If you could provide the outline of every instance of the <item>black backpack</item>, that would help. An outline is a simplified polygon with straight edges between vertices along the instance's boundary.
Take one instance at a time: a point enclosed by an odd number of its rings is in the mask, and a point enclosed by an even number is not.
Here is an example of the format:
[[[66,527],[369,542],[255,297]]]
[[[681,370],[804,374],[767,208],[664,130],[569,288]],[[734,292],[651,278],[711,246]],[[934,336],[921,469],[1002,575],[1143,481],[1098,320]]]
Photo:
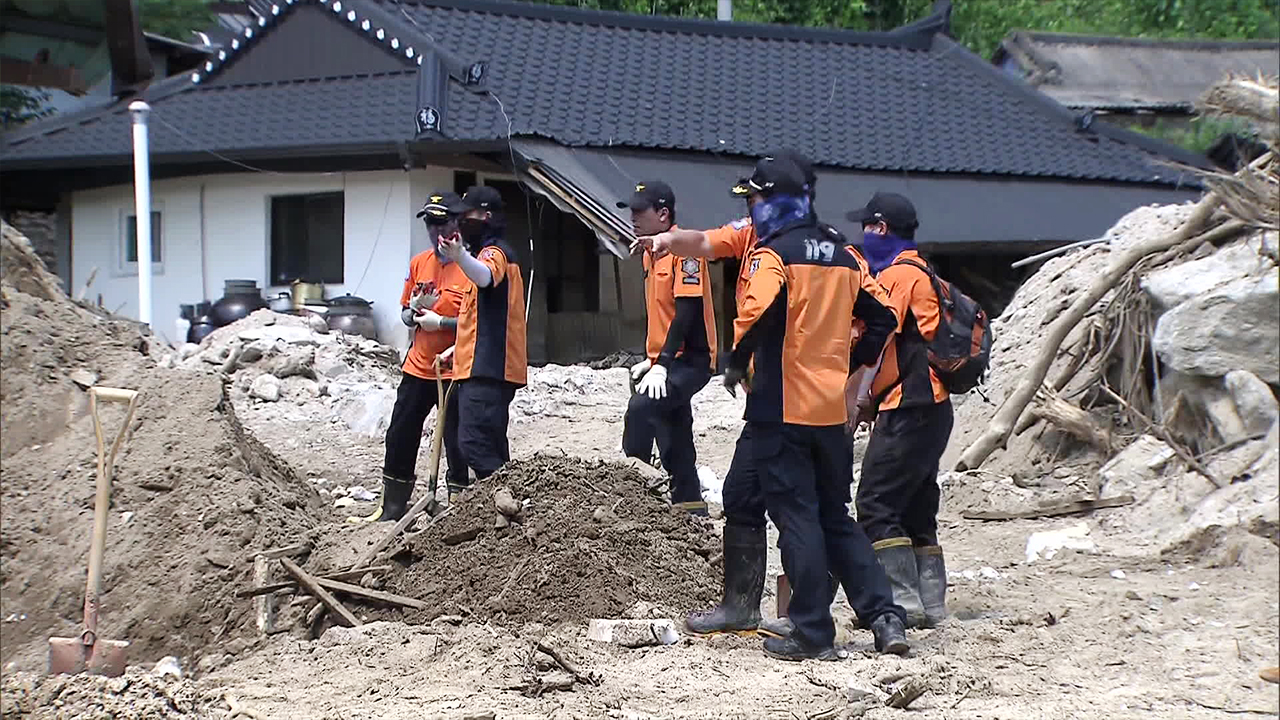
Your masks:
[[[939,278],[929,266],[909,259],[900,259],[892,264],[914,266],[927,274],[939,301],[940,321],[934,339],[928,342],[928,360],[943,386],[952,394],[962,394],[974,389],[984,378],[989,365],[993,336],[987,314],[978,303],[963,293],[953,284]]]

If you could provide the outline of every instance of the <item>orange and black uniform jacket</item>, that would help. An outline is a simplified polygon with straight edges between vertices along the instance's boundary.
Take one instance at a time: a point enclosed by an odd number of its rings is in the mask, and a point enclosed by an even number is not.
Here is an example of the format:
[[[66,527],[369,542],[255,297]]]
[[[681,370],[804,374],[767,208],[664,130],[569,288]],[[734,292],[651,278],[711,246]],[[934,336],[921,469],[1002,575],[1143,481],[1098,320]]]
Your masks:
[[[521,270],[513,250],[503,239],[494,237],[486,240],[476,258],[488,267],[492,275],[492,284],[482,289],[469,282],[459,317],[453,375],[454,379],[485,378],[507,381],[522,386],[527,383],[527,359],[524,287]]]
[[[412,258],[401,299],[401,306],[407,308],[413,295],[429,291],[440,297],[429,309],[444,317],[458,317],[468,286],[473,285],[456,263],[441,263],[435,252],[428,249]],[[434,362],[437,355],[455,343],[455,331],[451,329],[427,331],[416,325],[413,340],[403,365],[403,371],[420,379],[433,379],[437,377]],[[439,375],[446,380],[452,377],[452,371],[446,366]]]
[[[863,288],[862,272],[854,256],[811,223],[785,231],[753,252],[748,266],[748,281],[734,325],[735,343],[729,366],[743,370],[753,360],[755,369],[744,418],[756,422],[780,422],[812,426],[842,425],[847,419],[844,392],[848,375],[854,367],[874,364],[896,323],[893,313]],[[854,343],[853,321],[861,318],[867,329]]]
[[[899,318],[898,331],[886,349],[884,360],[872,386],[872,394],[879,402],[879,410],[930,405],[944,402],[950,396],[928,363],[928,343],[936,334],[940,318],[938,300],[928,274],[912,265],[899,264],[886,267],[877,277],[888,293],[890,302]],[[923,260],[916,250],[905,250],[894,261],[908,259],[923,264]]]
[[[704,359],[714,372],[714,350],[717,346],[716,328],[707,260],[697,258],[684,258],[668,255],[655,261],[647,251],[642,259],[644,269],[647,322],[646,354],[650,361],[667,366],[678,356]]]
[[[856,261],[862,274],[862,281],[861,288],[876,299],[881,304],[887,307],[894,312],[896,322],[900,322],[897,310],[892,305],[885,289],[878,281],[870,270],[869,265],[858,249],[846,241],[846,248]],[[855,342],[865,331],[865,323],[859,319],[854,321],[854,330]]]

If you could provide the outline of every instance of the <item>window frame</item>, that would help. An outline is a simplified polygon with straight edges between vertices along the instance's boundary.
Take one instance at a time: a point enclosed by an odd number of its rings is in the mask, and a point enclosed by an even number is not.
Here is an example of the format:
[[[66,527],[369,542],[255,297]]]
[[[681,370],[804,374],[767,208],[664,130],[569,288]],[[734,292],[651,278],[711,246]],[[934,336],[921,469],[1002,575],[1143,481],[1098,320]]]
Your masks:
[[[267,194],[265,198],[266,230],[266,240],[265,245],[267,286],[272,287],[286,287],[297,278],[286,277],[283,281],[276,278],[274,260],[276,243],[274,238],[275,222],[275,201],[279,199],[321,196],[334,196],[338,198],[342,216],[342,223],[339,229],[339,237],[341,257],[340,267],[341,279],[335,281],[317,278],[303,278],[309,282],[318,282],[331,287],[343,286],[347,280],[346,254],[348,249],[346,245],[346,190],[343,186],[338,188],[312,189],[301,191],[289,191]]]
[[[115,248],[115,276],[120,277],[138,276],[140,269],[138,260],[132,261],[127,260],[129,245],[128,241],[129,219],[136,218],[136,207],[123,207],[119,209]],[[164,273],[167,250],[165,246],[166,223],[163,202],[152,202],[150,211],[153,217],[152,235],[153,251],[158,247],[161,260],[152,262],[152,275],[160,275]],[[159,216],[159,222],[155,223],[155,216]]]

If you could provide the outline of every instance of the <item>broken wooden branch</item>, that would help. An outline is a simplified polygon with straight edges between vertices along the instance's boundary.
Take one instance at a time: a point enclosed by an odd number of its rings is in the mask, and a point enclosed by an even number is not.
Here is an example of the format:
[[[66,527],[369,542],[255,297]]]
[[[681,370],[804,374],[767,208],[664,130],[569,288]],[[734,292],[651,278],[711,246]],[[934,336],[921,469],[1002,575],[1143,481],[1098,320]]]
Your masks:
[[[1091,500],[1078,500],[1064,502],[1033,509],[1018,511],[967,511],[961,514],[964,519],[990,521],[1000,521],[1018,519],[1029,519],[1067,515],[1101,509],[1120,507],[1134,503],[1136,499],[1131,495],[1122,495],[1114,497]]]
[[[1098,424],[1089,413],[1062,398],[1048,386],[1042,386],[1035,396],[1035,403],[1031,409],[1031,414],[1038,418],[1046,420],[1093,446],[1108,456],[1112,453],[1112,442],[1110,432]]]
[[[276,611],[274,596],[268,594],[263,594],[255,598],[254,604],[256,623],[259,632],[269,633],[273,630]],[[270,583],[272,574],[270,560],[264,555],[255,555],[254,560],[254,573],[253,578],[255,585],[262,586]]]
[[[320,587],[354,596],[377,600],[382,602],[404,606],[419,610],[424,610],[428,608],[428,604],[420,600],[382,591],[370,589],[339,581],[316,578],[316,584]]]
[[[538,650],[548,655],[553,659],[567,672],[580,682],[597,687],[602,681],[598,674],[593,672],[585,673],[579,669],[577,665],[563,656],[557,649],[551,646],[544,640],[539,640],[536,645]]]
[[[925,693],[927,685],[920,677],[913,677],[894,690],[885,701],[885,705],[892,708],[905,709],[913,702]]]
[[[352,567],[361,567],[369,564],[387,547],[421,514],[434,499],[431,495],[424,495],[382,538],[360,555]],[[422,529],[423,531],[451,513],[452,508],[448,508],[439,514],[434,516]]]
[[[1071,306],[1050,325],[1044,342],[1039,349],[1037,362],[1029,368],[1019,384],[997,411],[984,433],[965,450],[956,466],[957,471],[979,467],[998,448],[1004,447],[1019,418],[1043,383],[1062,343],[1093,306],[1135,266],[1146,257],[1181,245],[1198,232],[1219,205],[1216,194],[1209,193],[1198,203],[1188,219],[1178,230],[1167,237],[1159,238],[1134,246],[1117,257],[1114,263],[1072,302]]]
[[[297,590],[298,586],[296,582],[287,581],[274,583],[257,585],[253,587],[243,589],[236,592],[236,597],[253,597],[277,592],[283,590]],[[374,573],[385,572],[391,569],[391,565],[381,565],[355,569],[316,577],[320,580],[357,581],[367,573]]]
[[[1203,476],[1217,488],[1221,489],[1226,486],[1212,474],[1205,465],[1198,460],[1162,425],[1157,424],[1135,409],[1126,401],[1104,384],[1100,387],[1107,395],[1116,401],[1128,412],[1146,425],[1148,429],[1172,448],[1178,456],[1194,470]]]
[[[309,553],[312,547],[310,543],[305,542],[287,546],[281,547],[263,551],[255,554],[263,556],[269,559],[278,559],[288,557],[294,557]]]
[[[316,579],[301,568],[297,564],[287,557],[281,557],[280,561],[288,573],[296,578],[299,584],[304,587],[322,603],[327,608],[338,615],[341,623],[349,627],[359,627],[362,622],[329,592],[319,585]]]

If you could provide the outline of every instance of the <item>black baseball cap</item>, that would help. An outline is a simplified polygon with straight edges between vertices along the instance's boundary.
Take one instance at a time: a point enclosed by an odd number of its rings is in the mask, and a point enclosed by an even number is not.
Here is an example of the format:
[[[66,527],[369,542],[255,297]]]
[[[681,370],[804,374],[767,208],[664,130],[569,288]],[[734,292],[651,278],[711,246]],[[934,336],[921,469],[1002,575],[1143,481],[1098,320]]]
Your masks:
[[[911,201],[904,196],[896,193],[876,192],[871,199],[864,207],[848,212],[845,217],[852,222],[864,225],[882,220],[893,230],[905,232],[915,231],[919,224],[915,208]]]
[[[449,207],[450,212],[460,214],[473,210],[483,210],[491,212],[501,212],[504,206],[500,193],[492,186],[471,186],[456,203]]]
[[[455,207],[462,201],[457,194],[449,191],[435,191],[429,195],[421,210],[417,213],[417,217],[422,218],[429,224],[443,224],[449,221],[454,213],[451,211],[451,207]]]
[[[618,201],[615,205],[620,209],[626,209],[639,210],[665,208],[674,211],[675,203],[674,192],[667,183],[657,180],[637,182],[634,191],[628,200]]]
[[[753,173],[750,177],[741,179],[730,188],[730,196],[744,198],[753,193],[771,194],[778,193],[804,195],[808,193],[809,186],[805,181],[804,171],[793,161],[784,157],[766,156],[757,162]]]
[[[772,157],[787,160],[795,164],[801,172],[805,182],[812,188],[816,183],[817,178],[812,161],[800,152],[793,149],[781,149],[766,154],[766,157]]]

